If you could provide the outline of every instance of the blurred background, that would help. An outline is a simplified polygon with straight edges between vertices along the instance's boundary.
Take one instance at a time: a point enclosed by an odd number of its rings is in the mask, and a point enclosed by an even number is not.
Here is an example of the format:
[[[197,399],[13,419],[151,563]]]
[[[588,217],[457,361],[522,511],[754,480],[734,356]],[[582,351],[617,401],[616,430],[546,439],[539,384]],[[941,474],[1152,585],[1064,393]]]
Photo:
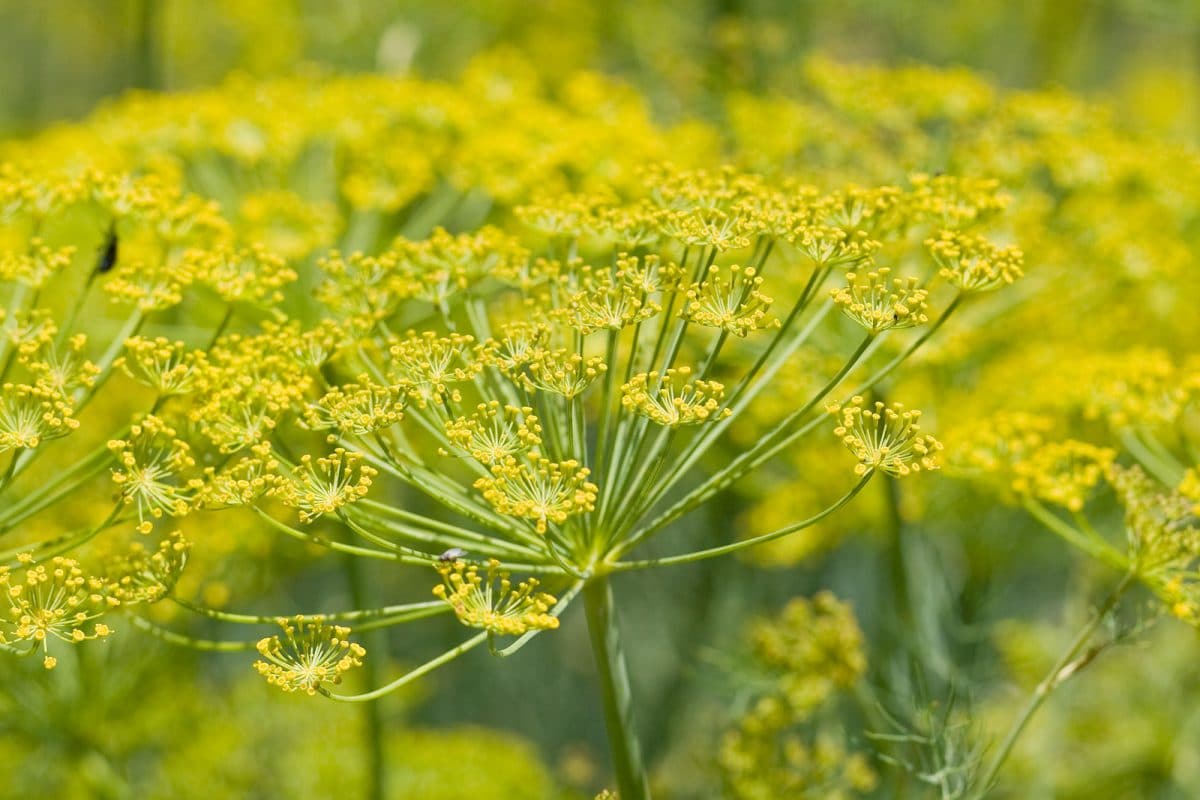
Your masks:
[[[451,77],[479,52],[494,47],[512,48],[534,59],[548,77],[593,67],[632,80],[663,114],[696,113],[711,92],[738,88],[786,90],[799,64],[814,51],[840,60],[969,67],[999,86],[1034,88],[1055,86],[1116,99],[1137,108],[1147,104],[1145,95],[1166,94],[1172,100],[1159,123],[1191,125],[1197,116],[1195,77],[1200,57],[1200,5],[1192,0],[1078,0],[948,3],[931,0],[818,2],[814,0],[600,0],[596,2],[467,0],[449,6],[438,2],[275,0],[52,0],[36,3],[3,0],[0,38],[6,67],[0,75],[0,127],[13,133],[85,114],[103,100],[133,87],[169,90],[210,86],[235,71],[261,77],[292,74],[304,64],[346,71],[416,72],[430,77]]]
[[[900,1],[698,0],[472,0],[419,2],[298,0],[0,0],[0,133],[12,139],[81,117],[130,90],[181,91],[218,85],[234,74],[267,79],[312,72],[407,74],[451,81],[481,54],[517,56],[549,84],[580,69],[599,70],[635,87],[659,122],[722,118],[730,95],[789,96],[818,81],[806,68],[816,55],[836,63],[968,69],[992,86],[1011,91],[1061,89],[1109,106],[1125,133],[1169,143],[1193,142],[1200,127],[1200,2],[1159,0]],[[737,670],[748,621],[825,587],[854,602],[882,698],[895,670],[914,672],[906,691],[923,684],[925,670],[977,687],[978,720],[1006,719],[1014,694],[988,690],[1002,668],[982,663],[1000,651],[1011,665],[1041,664],[1061,641],[1057,610],[1077,595],[1077,582],[1064,580],[1064,548],[1015,510],[990,503],[945,478],[935,491],[870,499],[838,529],[747,561],[725,561],[621,586],[625,608],[655,608],[654,614],[627,613],[630,641],[656,644],[632,651],[646,749],[668,797],[714,797],[721,780],[696,768],[712,758],[720,731],[750,702]],[[18,796],[81,797],[354,797],[363,783],[357,711],[269,691],[238,657],[229,659],[160,648],[131,636],[61,669],[30,694],[7,690],[0,763],[21,782]],[[582,620],[567,618],[561,631],[523,650],[519,669],[476,652],[384,706],[393,798],[588,798],[607,781],[600,709],[578,687],[592,680]],[[1140,649],[1123,650],[1096,670],[1095,684],[1069,688],[1014,764],[1031,797],[1195,797],[1200,791],[1200,766],[1186,749],[1200,740],[1191,678],[1198,647],[1178,625]],[[338,572],[279,560],[262,576],[229,580],[262,587],[275,608],[296,606],[313,595],[349,597]],[[783,512],[750,491],[708,511],[703,536],[724,537],[723,520],[737,517],[761,530]],[[911,601],[906,624],[917,629],[929,663],[910,663],[912,644],[897,643],[897,596],[927,590],[944,594]],[[926,787],[884,778],[876,797],[926,797]],[[855,749],[870,753],[857,712],[829,712],[846,723]],[[916,392],[940,393],[938,364]],[[911,532],[904,554],[895,552],[901,527]],[[1039,755],[1056,765],[1052,780],[1041,773]],[[216,588],[204,600],[216,606],[228,601]],[[371,580],[386,595],[386,572]],[[1008,616],[1023,621],[993,628]]]

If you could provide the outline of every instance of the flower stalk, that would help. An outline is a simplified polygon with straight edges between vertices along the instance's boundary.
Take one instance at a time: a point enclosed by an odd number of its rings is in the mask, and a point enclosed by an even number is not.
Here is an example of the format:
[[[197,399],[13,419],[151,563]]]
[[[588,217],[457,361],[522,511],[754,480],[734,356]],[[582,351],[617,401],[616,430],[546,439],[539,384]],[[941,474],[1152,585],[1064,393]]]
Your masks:
[[[584,589],[584,604],[594,661],[600,683],[601,697],[612,762],[620,797],[630,800],[649,800],[650,793],[636,728],[633,696],[609,579],[605,576],[593,579]]]
[[[1136,579],[1136,572],[1130,570],[1109,594],[1034,690],[1009,730],[977,784],[979,788],[978,800],[984,797],[993,789],[1000,771],[1010,755],[1021,735],[1037,712],[1055,690],[1075,673],[1073,663],[1080,655],[1097,629],[1114,609]]]

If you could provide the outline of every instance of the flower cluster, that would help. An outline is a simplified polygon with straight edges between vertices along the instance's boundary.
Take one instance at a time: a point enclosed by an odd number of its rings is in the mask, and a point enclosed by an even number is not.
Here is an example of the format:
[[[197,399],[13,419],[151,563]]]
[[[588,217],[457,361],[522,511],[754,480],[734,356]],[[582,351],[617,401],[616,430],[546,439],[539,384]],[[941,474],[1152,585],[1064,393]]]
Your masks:
[[[73,415],[73,409],[60,395],[27,385],[4,384],[0,389],[0,453],[12,450],[36,449],[43,441],[67,436],[80,425]]]
[[[198,374],[203,372],[206,366],[206,354],[202,351],[189,351],[183,341],[171,341],[163,337],[151,339],[143,337],[132,337],[125,342],[125,355],[116,362],[131,378],[152,388],[161,396],[186,395],[194,389]]]
[[[481,403],[471,415],[450,420],[446,424],[446,436],[454,445],[456,451],[461,452],[488,467],[515,463],[517,456],[541,445],[541,426],[531,407],[500,406],[499,401],[493,400],[487,403]]]
[[[327,456],[315,458],[307,454],[301,456],[299,464],[278,482],[270,492],[284,504],[298,510],[301,523],[311,523],[323,515],[331,514],[365,496],[378,472],[372,467],[362,462],[362,455],[338,448]]]
[[[964,292],[976,292],[989,291],[1012,283],[1023,275],[1023,253],[1014,246],[998,246],[977,235],[966,234],[959,231],[948,230],[926,241],[926,246],[941,268],[939,274]]]
[[[1044,444],[1013,463],[1012,489],[1020,495],[1028,495],[1075,512],[1082,510],[1092,489],[1103,480],[1116,455],[1112,449],[1097,447],[1084,442],[1069,440]]]
[[[283,632],[260,640],[257,644],[257,650],[264,660],[255,662],[255,669],[271,684],[286,692],[302,691],[310,695],[341,683],[345,673],[361,664],[366,651],[361,645],[349,640],[350,629],[344,626],[330,625],[319,618],[298,617],[277,620]]]
[[[440,563],[436,566],[444,581],[433,589],[434,595],[448,603],[462,624],[500,635],[518,636],[532,630],[552,630],[558,628],[560,620],[550,612],[557,601],[554,596],[538,591],[539,582],[533,577],[514,585],[508,572],[501,569],[500,561],[492,559],[487,562],[485,575],[480,575],[478,565],[456,559],[447,563]]]
[[[621,387],[623,405],[657,423],[667,427],[673,427],[702,423],[710,419],[718,419],[730,416],[733,412],[721,406],[724,395],[724,386],[717,382],[698,379],[689,381],[692,370],[688,365],[670,369],[661,375],[656,372],[637,374]]]
[[[186,565],[192,545],[177,531],[163,538],[153,552],[148,552],[141,542],[132,542],[126,551],[112,556],[106,563],[106,578],[110,593],[125,606],[141,603],[151,604],[158,601],[170,594]]]
[[[758,698],[751,708],[723,738],[717,760],[730,797],[747,798],[774,796],[813,798],[849,798],[873,790],[878,779],[863,755],[849,751],[843,739],[831,730],[820,730],[814,718],[818,709],[838,693],[854,686],[866,669],[862,634],[850,608],[826,592],[809,600],[798,598],[790,601],[777,618],[756,621],[751,630],[752,664],[762,671],[772,689]]]
[[[743,338],[753,331],[780,323],[766,319],[773,300],[759,289],[764,280],[753,267],[743,268],[734,264],[723,270],[718,264],[709,267],[701,281],[686,290],[687,301],[680,314],[696,324],[717,328]]]
[[[1123,507],[1128,561],[1138,577],[1153,590],[1176,617],[1193,625],[1200,625],[1200,582],[1196,578],[1196,566],[1200,561],[1200,520],[1195,513],[1193,501],[1178,492],[1164,490],[1138,466],[1127,468],[1114,464],[1108,467],[1107,476]]]
[[[891,329],[909,328],[928,322],[926,313],[928,292],[917,287],[917,278],[889,279],[890,269],[881,268],[861,276],[854,273],[847,273],[848,286],[832,290],[832,298],[846,315],[872,334]]]
[[[403,418],[406,399],[399,387],[375,384],[366,376],[362,376],[359,383],[351,383],[332,388],[317,401],[305,408],[304,423],[313,430],[334,429],[340,434],[365,435],[391,427]],[[330,442],[337,441],[337,434],[330,433]]]
[[[539,534],[545,534],[550,524],[562,525],[572,516],[594,511],[599,488],[587,479],[591,471],[574,460],[555,462],[531,455],[526,460],[492,464],[489,476],[479,478],[474,485],[498,513],[533,521]]]
[[[88,640],[106,637],[113,631],[108,625],[95,620],[120,603],[102,579],[86,575],[75,559],[57,556],[43,563],[33,563],[32,557],[25,553],[20,559],[24,566],[19,575],[13,573],[8,566],[0,566],[0,583],[9,606],[9,615],[0,634],[0,642],[28,642],[32,648],[43,650],[45,668],[54,669],[58,659],[49,653],[52,640],[75,644]]]
[[[837,504],[814,490],[761,537],[722,525],[723,543],[650,559],[638,549],[681,517],[766,474],[795,475],[794,452],[825,452],[803,440],[822,427],[822,407],[843,393],[870,396],[937,330],[971,337],[944,322],[960,306],[979,316],[1006,306],[967,296],[1013,282],[1022,272],[1021,231],[996,180],[961,175],[896,177],[894,164],[932,162],[906,154],[885,171],[834,168],[839,137],[791,143],[820,162],[790,175],[795,153],[746,169],[755,156],[737,144],[742,113],[731,107],[728,132],[690,122],[674,133],[657,125],[632,92],[594,76],[564,76],[549,92],[521,72],[474,70],[455,86],[381,77],[302,77],[266,83],[244,80],[206,91],[120,100],[81,125],[4,148],[14,165],[0,169],[0,278],[7,300],[0,323],[0,482],[2,530],[25,524],[109,469],[119,500],[105,521],[36,545],[35,553],[77,549],[131,520],[145,534],[160,520],[250,506],[192,546],[178,534],[110,556],[101,578],[86,578],[75,562],[51,560],[5,575],[16,622],[3,643],[105,636],[98,614],[119,606],[135,616],[162,598],[222,625],[263,624],[264,618],[190,605],[186,567],[240,559],[259,537],[238,535],[252,525],[396,570],[437,559],[439,601],[279,620],[283,632],[259,641],[257,671],[282,690],[327,694],[365,655],[338,623],[371,618],[372,629],[442,613],[488,634],[519,637],[509,649],[559,625],[560,612],[583,592],[592,626],[601,624],[610,574],[696,561],[768,542],[830,516],[871,479],[935,469],[940,443],[922,429],[920,412],[857,397],[840,407],[836,436],[858,462],[854,470],[826,470]],[[720,761],[733,797],[865,792],[874,776],[836,737],[804,731],[819,705],[862,675],[861,638],[847,609],[824,594],[752,629],[754,657],[772,688],[724,744]],[[1073,505],[1099,473],[1069,459],[1054,484],[1048,456],[1011,465],[1016,490]],[[191,638],[157,610],[132,622],[167,641],[234,651],[250,643]],[[83,429],[79,442],[110,442],[57,470],[40,445]],[[476,633],[414,676],[492,637]],[[849,334],[830,312],[838,309],[870,334]],[[114,373],[149,388],[121,392],[108,385]],[[954,339],[933,361],[949,364],[964,340]],[[515,583],[502,565],[537,576]],[[996,171],[964,157],[980,176]],[[277,519],[282,503],[300,520]],[[44,300],[70,283],[61,303]]]
[[[139,522],[138,529],[141,533],[150,533],[154,521],[166,515],[181,516],[188,513],[195,482],[183,476],[195,463],[189,444],[178,436],[178,432],[157,416],[148,416],[129,428],[129,438],[112,440],[108,444],[118,463],[112,470],[112,479],[117,485],[121,502],[136,507]]]
[[[856,396],[845,406],[832,405],[828,412],[839,416],[840,421],[834,432],[859,461],[855,470],[861,476],[874,469],[896,476],[905,476],[923,469],[937,469],[936,455],[943,447],[934,437],[921,432],[919,411],[905,409],[901,404],[888,405],[880,401],[868,406],[864,397]]]

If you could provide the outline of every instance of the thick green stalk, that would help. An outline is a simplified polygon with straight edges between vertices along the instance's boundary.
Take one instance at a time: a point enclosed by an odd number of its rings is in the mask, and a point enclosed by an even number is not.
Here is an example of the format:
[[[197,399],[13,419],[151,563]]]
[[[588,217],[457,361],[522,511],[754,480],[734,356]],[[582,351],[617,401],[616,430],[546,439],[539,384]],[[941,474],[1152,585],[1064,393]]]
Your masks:
[[[620,797],[624,800],[650,800],[649,789],[636,732],[630,683],[616,619],[611,587],[607,576],[592,580],[584,589],[584,601],[593,654],[599,678],[610,749]]]
[[[370,800],[383,800],[385,796],[385,767],[383,725],[380,707],[377,701],[363,704],[362,717],[366,747],[366,762],[368,781],[366,797]],[[345,556],[345,571],[352,606],[363,609],[369,605],[366,578],[359,560],[352,556]],[[363,665],[364,688],[367,692],[374,691],[379,685],[378,658],[366,658]],[[383,656],[386,652],[386,639],[378,632],[372,632],[364,635],[364,647]]]
[[[138,89],[153,90],[159,88],[159,60],[158,43],[162,41],[162,4],[157,0],[142,0],[136,5],[135,42],[132,63],[132,85]]]

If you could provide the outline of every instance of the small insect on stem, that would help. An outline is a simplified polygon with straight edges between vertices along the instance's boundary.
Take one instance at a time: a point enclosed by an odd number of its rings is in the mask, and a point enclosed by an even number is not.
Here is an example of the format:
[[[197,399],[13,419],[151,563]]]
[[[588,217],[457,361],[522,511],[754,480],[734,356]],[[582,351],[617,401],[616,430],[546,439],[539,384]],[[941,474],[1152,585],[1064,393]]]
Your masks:
[[[103,249],[100,253],[96,263],[95,274],[103,274],[112,270],[116,263],[118,256],[118,239],[115,222],[109,226],[109,228]]]
[[[455,561],[461,558],[467,554],[467,551],[462,548],[457,547],[453,547],[448,549],[439,555],[438,561],[442,563],[447,563]]]

